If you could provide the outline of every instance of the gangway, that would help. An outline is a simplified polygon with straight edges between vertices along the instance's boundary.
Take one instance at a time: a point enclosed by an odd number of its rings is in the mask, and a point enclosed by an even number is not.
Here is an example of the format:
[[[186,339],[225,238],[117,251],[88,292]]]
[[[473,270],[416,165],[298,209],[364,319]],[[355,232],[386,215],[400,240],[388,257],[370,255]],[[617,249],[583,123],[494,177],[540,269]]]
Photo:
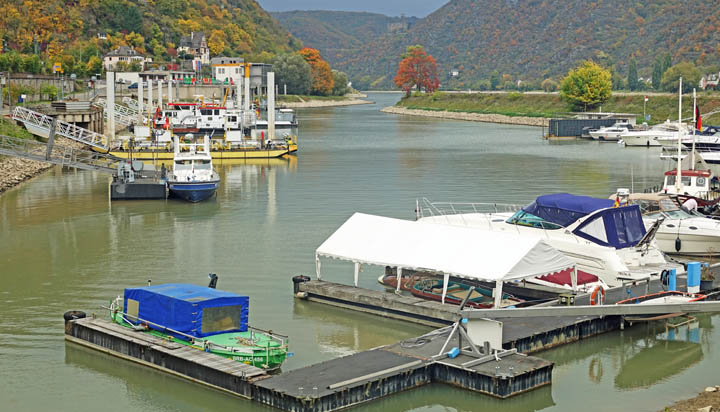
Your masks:
[[[129,97],[126,96],[122,98],[122,102],[130,109],[134,111],[137,113],[139,106],[138,101]]]
[[[137,117],[137,112],[128,107],[115,104],[115,122],[124,126],[129,126],[134,123],[136,123]],[[102,98],[98,98],[93,104],[97,107],[103,108],[104,112],[104,116],[107,120],[108,115],[107,106],[106,100]]]
[[[68,138],[75,141],[97,148],[105,152],[109,152],[109,139],[103,135],[75,125],[23,107],[18,106],[14,109],[12,118],[23,123],[28,131],[35,135],[45,138],[49,138],[53,134]]]
[[[91,150],[79,149],[67,146],[50,144],[28,139],[22,139],[0,135],[0,154],[22,158],[30,160],[41,161],[63,166],[72,167],[79,169],[97,171],[114,174],[118,172],[117,163],[124,160],[110,155],[96,152]]]

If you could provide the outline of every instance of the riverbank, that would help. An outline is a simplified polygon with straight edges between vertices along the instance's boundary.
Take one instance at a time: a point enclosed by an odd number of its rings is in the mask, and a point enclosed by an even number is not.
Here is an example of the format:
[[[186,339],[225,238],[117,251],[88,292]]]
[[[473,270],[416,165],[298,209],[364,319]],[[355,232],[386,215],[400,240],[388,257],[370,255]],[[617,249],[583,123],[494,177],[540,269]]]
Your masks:
[[[460,120],[482,122],[509,124],[536,126],[547,126],[549,121],[545,118],[537,117],[515,116],[511,116],[500,114],[490,114],[462,112],[434,110],[413,109],[395,106],[381,109],[382,112],[387,113],[405,115],[433,117],[439,118]]]
[[[712,387],[709,387],[705,390],[693,398],[677,402],[670,406],[666,407],[663,411],[668,412],[683,412],[712,411],[716,411],[720,410],[720,385]]]
[[[482,115],[505,116],[500,118],[490,117],[490,119],[499,119],[501,123],[522,124],[534,124],[528,118],[555,118],[568,116],[570,109],[557,93],[521,93],[517,92],[503,93],[457,93],[437,92],[432,94],[404,97],[394,107],[416,111],[409,114],[465,120],[497,122],[493,120],[481,120],[485,116],[455,116],[454,113]],[[616,93],[600,107],[602,112],[612,112],[633,113],[638,115],[638,123],[642,123],[643,111],[650,116],[649,125],[677,118],[677,95],[667,94],[651,94],[646,104],[642,94],[624,94]],[[701,113],[709,113],[720,109],[720,94],[703,94],[697,97]],[[684,95],[683,118],[692,118],[693,105],[691,95]],[[720,112],[702,119],[704,124],[720,124]],[[443,114],[431,114],[436,111]]]
[[[279,96],[278,101],[279,107],[292,108],[312,108],[323,107],[346,106],[368,104],[372,104],[372,101],[362,99],[368,96],[364,94],[357,93],[343,96],[313,96],[285,95]]]

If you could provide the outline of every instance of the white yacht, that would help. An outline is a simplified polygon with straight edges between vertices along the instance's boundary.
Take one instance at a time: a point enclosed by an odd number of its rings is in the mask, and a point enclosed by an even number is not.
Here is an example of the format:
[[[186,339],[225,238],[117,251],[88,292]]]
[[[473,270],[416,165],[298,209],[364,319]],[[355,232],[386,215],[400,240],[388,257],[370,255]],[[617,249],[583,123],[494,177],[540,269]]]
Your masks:
[[[677,204],[669,195],[645,193],[633,193],[628,196],[628,203],[639,206],[644,218],[645,226],[649,227],[659,220],[662,221],[655,237],[659,247],[664,253],[697,256],[720,256],[720,221],[711,219],[679,208]]]
[[[597,130],[591,131],[590,130],[589,134],[594,140],[609,141],[618,141],[621,135],[628,132],[630,130],[632,130],[632,126],[628,123],[617,123],[612,126],[608,127],[603,127]]]
[[[649,128],[643,129],[630,130],[620,135],[621,140],[625,146],[636,146],[649,147],[662,146],[661,140],[670,142],[671,141],[677,142],[678,127],[676,123],[671,123],[668,122],[656,125]]]
[[[218,173],[214,170],[210,151],[209,140],[206,136],[203,143],[180,143],[178,137],[174,136],[174,148],[173,169],[167,181],[167,185],[171,195],[194,203],[207,199],[216,193],[220,181]]]
[[[426,207],[418,207],[418,219],[423,221],[477,228],[478,230],[511,232],[545,239],[549,244],[577,262],[578,271],[593,275],[610,287],[619,286],[625,281],[644,279],[652,275],[659,275],[662,270],[677,266],[669,263],[653,239],[655,229],[646,231],[638,205],[615,207],[612,200],[560,193],[538,197],[534,202],[515,211],[499,210],[497,205],[437,203],[426,202]],[[496,210],[487,214],[487,206],[492,206]]]

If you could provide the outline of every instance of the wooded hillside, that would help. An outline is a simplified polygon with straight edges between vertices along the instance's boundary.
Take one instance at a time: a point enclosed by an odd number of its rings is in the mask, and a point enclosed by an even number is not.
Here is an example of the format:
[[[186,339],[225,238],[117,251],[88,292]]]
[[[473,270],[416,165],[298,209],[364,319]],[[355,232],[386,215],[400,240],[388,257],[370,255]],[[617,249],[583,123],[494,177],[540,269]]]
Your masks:
[[[407,32],[381,33],[361,24],[360,16],[343,13],[316,14],[312,20],[306,12],[295,12],[296,19],[278,15],[279,22],[308,46],[318,48],[334,67],[347,72],[356,86],[392,87],[392,79],[402,52],[410,45],[420,44],[435,57],[441,70],[441,81],[445,87],[471,88],[488,79],[495,70],[511,81],[540,81],[545,78],[561,76],[583,59],[605,60],[619,73],[626,76],[630,59],[636,59],[639,76],[649,77],[655,57],[669,52],[674,63],[686,60],[701,66],[720,64],[720,2],[701,0],[639,0],[632,2],[621,0],[523,0],[453,0],[428,16],[411,24]],[[458,77],[450,76],[450,70],[458,70]],[[335,36],[322,34],[336,32],[344,34]]]

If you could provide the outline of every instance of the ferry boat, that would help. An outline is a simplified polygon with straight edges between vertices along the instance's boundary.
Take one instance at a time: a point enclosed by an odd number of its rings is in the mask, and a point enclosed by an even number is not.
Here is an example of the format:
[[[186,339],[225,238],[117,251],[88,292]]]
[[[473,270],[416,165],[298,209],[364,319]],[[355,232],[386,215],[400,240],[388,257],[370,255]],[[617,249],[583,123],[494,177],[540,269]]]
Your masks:
[[[186,143],[180,144],[179,139],[175,135],[173,166],[171,173],[167,180],[167,184],[170,195],[192,202],[198,202],[207,199],[216,193],[220,181],[219,176],[213,167],[209,147],[209,140],[205,138],[203,144],[193,143]]]
[[[172,283],[153,286],[125,289],[123,296],[119,296],[110,303],[110,318],[119,325],[187,346],[268,370],[278,370],[288,355],[288,337],[249,326],[249,297],[218,290],[213,287],[205,287],[189,284]]]
[[[678,266],[668,262],[654,240],[657,224],[646,231],[638,205],[615,207],[612,200],[560,193],[541,196],[527,206],[469,203],[426,202],[424,207],[417,206],[418,220],[431,223],[470,227],[485,231],[511,232],[525,236],[541,237],[552,246],[576,262],[578,273],[582,272],[596,277],[603,287],[621,286],[626,281],[646,279],[652,276],[659,276],[662,270]],[[564,283],[549,279],[531,279],[535,285],[548,288],[568,288]],[[580,287],[592,291],[598,283],[589,281]]]

